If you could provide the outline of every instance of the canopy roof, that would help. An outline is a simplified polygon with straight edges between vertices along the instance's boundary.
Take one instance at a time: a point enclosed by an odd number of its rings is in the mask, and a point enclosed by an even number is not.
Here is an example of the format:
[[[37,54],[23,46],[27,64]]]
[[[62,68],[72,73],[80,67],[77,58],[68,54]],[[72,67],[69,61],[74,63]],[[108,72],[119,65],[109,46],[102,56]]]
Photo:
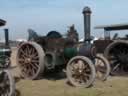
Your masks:
[[[1,19],[0,20],[0,26],[4,26],[6,23],[6,21]]]
[[[96,29],[103,29],[107,31],[122,30],[128,30],[128,23],[126,24],[117,24],[107,25],[103,26],[105,25],[99,26],[93,27]]]

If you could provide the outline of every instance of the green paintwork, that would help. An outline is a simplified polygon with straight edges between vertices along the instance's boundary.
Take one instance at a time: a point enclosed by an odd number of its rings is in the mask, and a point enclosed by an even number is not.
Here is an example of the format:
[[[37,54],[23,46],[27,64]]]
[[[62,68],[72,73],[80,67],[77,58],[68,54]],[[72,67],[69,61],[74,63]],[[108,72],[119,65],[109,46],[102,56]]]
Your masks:
[[[77,55],[77,49],[75,48],[65,48],[64,51],[64,55],[66,59],[69,59]]]
[[[0,51],[0,64],[4,65],[6,60],[5,59],[9,56],[10,56],[11,51],[12,50],[8,49],[1,48]]]

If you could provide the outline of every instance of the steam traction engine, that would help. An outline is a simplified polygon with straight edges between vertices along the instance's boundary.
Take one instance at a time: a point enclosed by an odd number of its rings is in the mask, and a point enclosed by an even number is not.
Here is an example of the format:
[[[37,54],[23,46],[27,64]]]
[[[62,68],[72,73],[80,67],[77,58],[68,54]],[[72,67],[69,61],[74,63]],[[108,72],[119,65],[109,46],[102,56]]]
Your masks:
[[[14,80],[8,68],[9,68],[11,63],[10,60],[11,50],[9,46],[8,33],[8,29],[5,29],[5,44],[1,44],[0,47],[0,96],[14,96],[15,94],[15,89]],[[5,25],[6,21],[0,19],[0,26],[1,26]]]
[[[97,46],[99,50],[98,49],[98,53],[104,53],[104,56],[109,60],[111,67],[111,74],[114,75],[126,75],[124,74],[128,72],[128,58],[127,60],[128,54],[128,35],[126,35],[123,37],[119,37],[117,32],[116,34],[115,32],[115,36],[114,34],[113,39],[110,35],[110,32],[114,31],[118,32],[116,31],[124,30],[128,30],[128,24],[116,24],[114,25],[100,26],[94,27],[97,29],[104,29],[104,39],[100,40],[97,40],[94,42],[96,46]]]
[[[57,68],[61,69],[65,68],[67,69],[66,73],[69,81],[75,86],[88,87],[95,81],[96,72],[98,72],[102,74],[98,77],[102,80],[105,80],[107,77],[109,73],[109,65],[107,60],[101,55],[96,55],[96,48],[89,42],[91,41],[90,34],[90,16],[91,12],[90,8],[86,7],[85,7],[83,11],[84,18],[85,38],[83,43],[78,42],[78,35],[73,25],[70,29],[67,35],[68,36],[64,38],[59,32],[53,31],[49,32],[46,36],[39,36],[33,32],[29,30],[33,35],[32,38],[30,37],[28,42],[23,43],[19,46],[17,54],[17,63],[19,66],[21,70],[21,74],[24,78],[29,79],[36,79],[47,71],[50,70],[57,70]]]

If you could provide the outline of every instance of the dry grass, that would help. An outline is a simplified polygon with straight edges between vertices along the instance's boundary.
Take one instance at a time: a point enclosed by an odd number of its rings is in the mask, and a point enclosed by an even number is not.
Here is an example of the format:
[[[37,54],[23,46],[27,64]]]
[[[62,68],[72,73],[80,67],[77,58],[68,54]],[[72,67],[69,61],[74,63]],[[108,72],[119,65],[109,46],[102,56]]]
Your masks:
[[[19,90],[21,94],[20,96],[128,96],[128,86],[127,81],[128,83],[128,78],[127,78],[111,77],[113,78],[109,78],[109,80],[105,82],[96,81],[94,85],[90,88],[78,88],[72,87],[66,84],[66,80],[65,79],[63,80],[51,81],[53,80],[46,80],[46,79],[34,81],[28,80],[21,80],[15,85],[17,85],[17,89]]]
[[[16,87],[19,92],[20,92],[20,96],[128,96],[128,77],[109,77],[107,81],[103,82],[96,80],[95,84],[90,88],[78,88],[72,87],[66,84],[66,79],[51,80],[45,79],[33,81],[29,80],[21,80],[16,83]],[[19,76],[19,72],[18,67],[16,70],[15,68],[12,72],[14,76]],[[16,52],[14,51],[12,56],[13,66],[15,66],[16,65],[15,60],[15,54]]]

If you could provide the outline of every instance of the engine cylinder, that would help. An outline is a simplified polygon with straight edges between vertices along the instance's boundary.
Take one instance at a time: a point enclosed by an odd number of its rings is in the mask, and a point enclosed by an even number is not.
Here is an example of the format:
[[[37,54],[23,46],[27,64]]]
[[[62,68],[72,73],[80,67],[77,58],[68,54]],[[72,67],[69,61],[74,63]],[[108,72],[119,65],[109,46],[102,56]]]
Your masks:
[[[94,58],[96,54],[96,50],[95,46],[94,46],[90,43],[86,44],[88,43],[85,43],[81,46],[80,47],[78,51],[78,55],[80,55],[85,56],[90,58]]]

